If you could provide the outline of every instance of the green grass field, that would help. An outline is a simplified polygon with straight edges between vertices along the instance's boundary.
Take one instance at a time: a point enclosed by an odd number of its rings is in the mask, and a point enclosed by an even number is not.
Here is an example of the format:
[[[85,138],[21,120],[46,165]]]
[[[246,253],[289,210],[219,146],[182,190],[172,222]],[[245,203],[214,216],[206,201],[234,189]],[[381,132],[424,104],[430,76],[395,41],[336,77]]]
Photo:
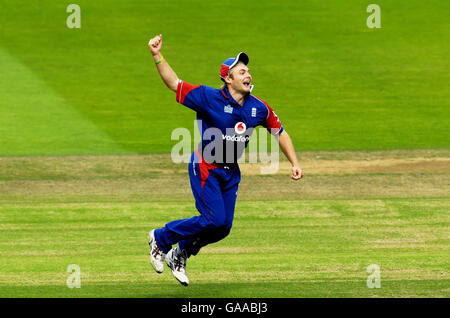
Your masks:
[[[208,247],[196,257],[189,260],[188,271],[192,283],[187,289],[177,283],[168,270],[160,276],[154,273],[146,257],[146,232],[149,228],[159,226],[167,220],[167,213],[176,218],[189,217],[192,213],[192,203],[183,201],[161,202],[69,203],[2,204],[2,260],[0,280],[1,297],[282,297],[448,297],[450,284],[448,254],[448,199],[380,199],[376,200],[323,200],[240,202],[232,235],[220,243]],[[81,268],[81,289],[70,289],[66,286],[67,266],[74,263]],[[381,289],[369,289],[366,285],[367,276],[366,267],[377,263],[381,269]]]
[[[381,8],[382,29],[369,29],[366,25],[368,1],[195,1],[77,1],[81,8],[82,29],[66,28],[66,2],[45,0],[37,2],[0,0],[0,297],[442,297],[450,297],[450,84],[448,56],[450,45],[449,3],[444,1],[377,1]],[[223,60],[243,50],[249,54],[256,95],[272,105],[293,140],[306,178],[299,184],[289,179],[285,160],[276,175],[259,175],[257,166],[244,165],[233,230],[228,238],[205,248],[188,262],[191,284],[187,289],[178,284],[167,269],[161,276],[154,273],[148,261],[147,231],[176,218],[189,217],[196,213],[185,165],[176,165],[170,161],[171,131],[179,126],[193,130],[195,113],[176,104],[174,94],[166,89],[155,70],[147,45],[150,36],[164,33],[163,54],[183,80],[219,87],[218,69]],[[81,289],[66,287],[67,268],[71,263],[81,266]],[[367,267],[374,263],[381,267],[381,288],[367,288]]]
[[[165,88],[155,70],[147,45],[149,38],[160,33],[164,34],[164,55],[181,78],[190,82],[219,87],[221,83],[218,76],[219,66],[227,57],[234,56],[241,50],[248,53],[255,86],[254,94],[268,101],[276,111],[299,150],[400,149],[416,149],[449,148],[450,88],[448,61],[450,28],[446,13],[450,8],[450,3],[443,1],[380,1],[382,29],[369,29],[366,25],[368,1],[284,1],[280,3],[269,1],[184,1],[166,2],[142,1],[77,1],[81,8],[81,29],[66,28],[66,3],[59,1],[16,1],[12,3],[1,0],[0,21],[0,64],[2,71],[0,79],[0,136],[0,155],[139,153],[161,153],[171,151],[167,133],[178,127],[193,128],[194,113],[176,104],[174,94]]]
[[[450,296],[449,211],[450,151],[399,151],[367,152],[305,152],[300,154],[307,174],[301,185],[289,180],[286,173],[264,176],[253,174],[243,165],[244,176],[240,188],[233,230],[225,240],[206,247],[187,264],[191,283],[188,289],[178,284],[169,271],[161,275],[155,274],[148,260],[147,231],[161,226],[171,219],[190,217],[195,211],[185,166],[171,163],[168,155],[153,155],[42,157],[3,157],[0,162],[0,255],[0,296],[5,297],[366,297],[446,297]],[[66,285],[68,264],[78,264],[81,270],[81,289],[69,289]],[[380,265],[381,272],[381,289],[369,289],[366,284],[368,274],[365,269],[372,264]],[[335,167],[343,164],[347,169],[335,171]]]

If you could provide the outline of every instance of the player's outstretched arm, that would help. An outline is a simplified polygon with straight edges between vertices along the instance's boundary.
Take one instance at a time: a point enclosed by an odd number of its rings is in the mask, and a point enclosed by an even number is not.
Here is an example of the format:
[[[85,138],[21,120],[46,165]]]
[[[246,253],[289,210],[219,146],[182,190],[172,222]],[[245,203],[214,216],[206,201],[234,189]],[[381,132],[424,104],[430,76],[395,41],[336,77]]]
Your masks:
[[[293,144],[290,137],[284,129],[280,134],[278,138],[278,140],[280,147],[292,165],[292,167],[291,178],[294,180],[298,180],[302,178],[304,174],[302,170],[299,166]]]
[[[156,64],[157,69],[162,79],[168,88],[175,92],[177,91],[177,87],[179,79],[176,74],[167,62],[163,57],[161,53],[162,41],[162,34],[160,34],[151,39],[148,44],[154,60]]]

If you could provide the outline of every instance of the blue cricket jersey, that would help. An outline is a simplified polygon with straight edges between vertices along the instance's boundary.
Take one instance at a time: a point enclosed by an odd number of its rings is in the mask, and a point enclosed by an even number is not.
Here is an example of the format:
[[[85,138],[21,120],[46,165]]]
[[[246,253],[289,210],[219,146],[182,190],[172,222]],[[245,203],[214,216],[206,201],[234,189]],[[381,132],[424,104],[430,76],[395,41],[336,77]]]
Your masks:
[[[194,85],[180,80],[178,84],[176,95],[176,101],[196,111],[199,122],[199,126],[200,134],[202,139],[199,145],[199,150],[205,160],[212,163],[236,163],[239,158],[243,153],[249,141],[254,128],[260,125],[268,129],[271,134],[275,135],[279,134],[283,131],[283,127],[278,117],[269,105],[264,101],[250,94],[244,98],[244,102],[242,106],[234,100],[226,87],[222,90],[202,85]]]

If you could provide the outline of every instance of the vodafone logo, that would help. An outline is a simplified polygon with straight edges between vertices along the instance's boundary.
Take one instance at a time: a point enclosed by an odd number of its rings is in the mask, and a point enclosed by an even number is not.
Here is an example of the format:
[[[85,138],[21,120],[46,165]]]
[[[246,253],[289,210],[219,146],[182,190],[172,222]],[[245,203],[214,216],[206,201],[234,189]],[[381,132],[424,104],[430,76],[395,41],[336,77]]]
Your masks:
[[[249,142],[250,138],[249,136],[235,136],[237,135],[232,136],[226,135],[222,135],[223,140],[237,142]]]
[[[234,129],[237,134],[242,134],[246,131],[246,127],[245,123],[241,122],[237,122],[234,128]]]

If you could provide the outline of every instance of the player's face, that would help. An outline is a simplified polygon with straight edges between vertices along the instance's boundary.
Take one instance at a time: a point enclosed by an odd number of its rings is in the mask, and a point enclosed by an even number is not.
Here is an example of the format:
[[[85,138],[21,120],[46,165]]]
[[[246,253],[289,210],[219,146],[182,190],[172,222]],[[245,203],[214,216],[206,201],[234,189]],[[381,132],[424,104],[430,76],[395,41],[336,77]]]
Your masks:
[[[250,86],[252,81],[252,77],[250,73],[250,71],[246,65],[242,63],[238,63],[237,65],[233,67],[230,73],[229,79],[230,79],[229,85],[235,90],[242,93],[250,93]]]

